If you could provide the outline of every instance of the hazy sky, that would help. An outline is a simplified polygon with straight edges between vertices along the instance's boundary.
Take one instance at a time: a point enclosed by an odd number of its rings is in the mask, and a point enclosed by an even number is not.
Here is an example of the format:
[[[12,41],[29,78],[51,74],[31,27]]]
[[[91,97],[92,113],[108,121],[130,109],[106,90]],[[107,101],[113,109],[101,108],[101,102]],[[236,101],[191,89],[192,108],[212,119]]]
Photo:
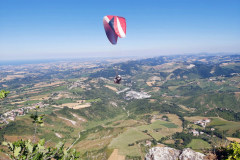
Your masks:
[[[156,55],[209,52],[211,53],[220,52],[240,52],[240,0],[137,0],[63,0],[0,0],[0,60],[19,59],[34,59],[69,58],[117,56]],[[127,35],[125,39],[118,38],[118,44],[114,47],[107,39],[103,26],[103,17],[106,15],[116,15],[125,17],[127,22]]]

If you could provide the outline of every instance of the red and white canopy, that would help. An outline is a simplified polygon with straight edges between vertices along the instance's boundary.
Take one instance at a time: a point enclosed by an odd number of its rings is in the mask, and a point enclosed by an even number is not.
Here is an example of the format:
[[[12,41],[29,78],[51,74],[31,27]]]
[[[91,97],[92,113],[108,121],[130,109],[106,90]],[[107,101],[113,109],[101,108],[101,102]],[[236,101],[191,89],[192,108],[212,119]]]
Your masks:
[[[109,40],[112,44],[117,44],[117,41],[118,37],[123,38],[127,37],[126,36],[126,21],[124,17],[114,16],[108,15],[103,18],[103,23],[106,34]]]

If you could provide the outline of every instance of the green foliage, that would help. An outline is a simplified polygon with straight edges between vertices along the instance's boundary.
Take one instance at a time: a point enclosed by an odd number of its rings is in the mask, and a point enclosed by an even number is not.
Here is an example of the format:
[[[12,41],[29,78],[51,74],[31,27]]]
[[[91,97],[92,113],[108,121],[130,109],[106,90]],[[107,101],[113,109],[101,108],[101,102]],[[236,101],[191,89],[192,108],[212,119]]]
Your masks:
[[[198,108],[205,107],[210,106],[208,107],[215,108],[216,106],[219,108],[225,108],[239,110],[240,106],[240,104],[237,99],[234,93],[208,93],[210,94],[198,95],[193,94],[193,96],[188,99],[182,101],[181,103],[186,106],[192,108]],[[202,111],[201,113],[203,113]]]
[[[235,142],[233,143],[232,143],[227,147],[229,156],[228,155],[228,160],[240,160],[240,144],[236,142]]]
[[[4,126],[0,131],[0,142],[3,142],[4,140],[4,135],[30,135],[34,133],[34,127],[31,125],[30,125],[23,121],[11,121],[9,124]]]
[[[232,134],[232,137],[240,138],[240,131],[238,129],[236,132]]]
[[[40,124],[41,126],[45,125],[43,123],[43,117],[46,115],[42,115],[38,116],[37,114],[37,110],[35,115],[31,114],[30,118],[34,121],[31,122],[38,124]],[[36,110],[39,109],[39,106],[36,106]]]
[[[59,114],[60,114],[69,119],[75,119],[73,115],[71,113],[69,113],[73,110],[68,108],[69,107],[64,107],[64,108],[57,111],[55,112]]]
[[[54,147],[50,147],[46,148],[45,145],[45,141],[46,140],[42,139],[37,143],[33,144],[30,140],[23,141],[23,140],[16,141],[12,143],[8,142],[3,142],[3,145],[7,146],[10,152],[10,154],[6,153],[12,160],[26,160],[30,159],[39,160],[45,160],[53,158],[55,159],[64,160],[75,160],[79,158],[80,153],[75,151],[76,150],[67,150],[64,148],[64,144],[65,143],[61,142]]]
[[[0,99],[2,100],[7,97],[7,96],[10,92],[9,91],[1,90],[0,93]]]

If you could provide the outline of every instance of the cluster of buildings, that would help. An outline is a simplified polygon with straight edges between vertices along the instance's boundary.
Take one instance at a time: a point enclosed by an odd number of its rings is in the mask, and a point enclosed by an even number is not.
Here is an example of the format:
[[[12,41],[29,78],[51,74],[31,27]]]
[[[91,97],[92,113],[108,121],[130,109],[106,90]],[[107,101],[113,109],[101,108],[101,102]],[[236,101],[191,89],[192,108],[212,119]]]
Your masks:
[[[211,120],[207,118],[202,119],[204,120],[198,120],[193,122],[194,124],[198,124],[205,128],[207,124],[207,123],[211,122]]]
[[[201,135],[205,133],[204,132],[200,132],[194,129],[188,132],[191,133],[195,136],[199,136],[201,133]],[[211,127],[211,131],[214,131],[216,129],[212,128]],[[208,138],[210,135],[207,135]],[[212,136],[215,137],[215,135]]]
[[[26,112],[28,112],[28,110],[35,109],[37,105],[38,106],[40,107],[38,108],[42,108],[50,105],[48,104],[44,104],[42,102],[36,103],[35,103],[30,106],[20,108],[16,109],[14,109],[5,113],[1,115],[0,120],[1,118],[0,123],[4,123],[4,122],[8,124],[7,118],[8,119],[12,121],[14,121],[16,116],[20,116],[25,115]]]
[[[142,99],[149,98],[152,96],[150,95],[145,92],[140,92],[132,91],[128,91],[126,94],[125,100],[126,98],[127,100],[134,99]]]
[[[15,109],[7,112],[3,114],[5,118],[4,119],[1,115],[1,118],[3,119],[2,123],[3,122],[5,121],[6,123],[6,119],[8,119],[12,121],[14,121],[16,116],[20,116],[25,115],[25,111],[24,108],[18,108],[20,109]]]
[[[189,132],[191,133],[195,136],[199,136],[200,133],[201,135],[205,133],[204,132],[200,132],[194,129]]]
[[[80,87],[83,88],[87,88],[87,90],[91,90],[91,86],[89,84],[85,84],[82,80],[77,80],[77,81],[72,83],[70,87],[67,88],[70,90],[74,88]]]
[[[118,94],[122,93],[130,89],[131,88],[126,88],[122,90],[115,92]]]

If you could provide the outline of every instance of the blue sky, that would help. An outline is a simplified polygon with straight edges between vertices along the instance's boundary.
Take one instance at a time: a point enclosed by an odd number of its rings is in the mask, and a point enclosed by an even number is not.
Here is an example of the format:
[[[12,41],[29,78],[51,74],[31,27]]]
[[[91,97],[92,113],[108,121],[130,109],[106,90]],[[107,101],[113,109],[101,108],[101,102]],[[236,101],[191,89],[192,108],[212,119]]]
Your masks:
[[[122,0],[118,1],[108,0],[30,0],[0,0],[0,60],[35,59],[70,58],[95,57],[134,56],[144,56],[206,52],[213,53],[219,52],[236,53],[240,53],[240,0]],[[119,38],[116,46],[111,45],[105,34],[102,20],[105,15],[116,15],[125,17],[127,22],[127,36],[123,39]]]

